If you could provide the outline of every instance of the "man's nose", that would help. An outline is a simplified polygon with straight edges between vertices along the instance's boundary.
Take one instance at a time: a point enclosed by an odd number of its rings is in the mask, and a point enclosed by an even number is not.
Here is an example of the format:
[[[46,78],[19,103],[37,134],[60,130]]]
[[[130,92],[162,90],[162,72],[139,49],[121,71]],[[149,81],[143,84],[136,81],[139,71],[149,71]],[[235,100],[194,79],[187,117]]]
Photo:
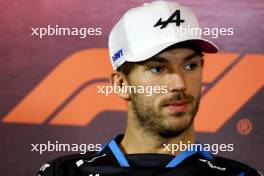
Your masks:
[[[169,87],[168,85],[169,92],[180,91],[185,91],[186,89],[186,83],[184,78],[183,75],[182,75],[179,73],[175,74],[177,73],[172,73],[174,74],[169,75]]]

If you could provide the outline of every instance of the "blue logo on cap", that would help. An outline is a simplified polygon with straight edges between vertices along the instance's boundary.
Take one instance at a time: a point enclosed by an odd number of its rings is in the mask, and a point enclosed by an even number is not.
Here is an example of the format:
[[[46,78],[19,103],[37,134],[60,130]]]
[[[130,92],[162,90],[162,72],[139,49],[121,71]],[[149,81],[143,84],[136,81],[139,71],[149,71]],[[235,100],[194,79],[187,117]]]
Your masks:
[[[113,62],[117,61],[120,57],[121,58],[122,55],[123,57],[123,49],[121,49],[117,51],[112,57]]]

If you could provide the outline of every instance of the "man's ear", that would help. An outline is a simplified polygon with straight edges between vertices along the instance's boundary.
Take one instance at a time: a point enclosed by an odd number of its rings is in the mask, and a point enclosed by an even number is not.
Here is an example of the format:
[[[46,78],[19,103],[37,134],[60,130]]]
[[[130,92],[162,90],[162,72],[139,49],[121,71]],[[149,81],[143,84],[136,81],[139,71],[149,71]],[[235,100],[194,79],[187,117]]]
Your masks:
[[[111,74],[110,81],[113,87],[114,90],[116,86],[120,88],[116,88],[117,92],[116,93],[119,97],[125,100],[130,100],[131,96],[129,92],[128,92],[126,87],[125,89],[125,86],[129,86],[128,81],[126,76],[120,72],[116,71],[115,71]]]

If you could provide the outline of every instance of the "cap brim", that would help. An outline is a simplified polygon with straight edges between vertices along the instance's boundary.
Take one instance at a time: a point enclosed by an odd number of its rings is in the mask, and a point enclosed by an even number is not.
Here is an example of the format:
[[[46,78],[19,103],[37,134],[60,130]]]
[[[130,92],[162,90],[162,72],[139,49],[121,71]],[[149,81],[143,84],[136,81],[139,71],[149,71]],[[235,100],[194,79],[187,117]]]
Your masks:
[[[195,44],[202,49],[203,52],[208,53],[216,53],[218,52],[218,48],[217,47],[214,43],[209,41],[205,39],[194,39],[190,40],[187,40],[190,42]]]
[[[191,45],[192,43],[200,48],[201,48],[202,51],[206,53],[217,53],[218,51],[218,49],[216,45],[212,42],[205,39],[198,38],[196,39],[190,39],[182,41],[171,41],[163,43],[158,44],[148,48],[143,49],[142,52],[138,53],[138,54],[136,57],[135,55],[132,57],[126,59],[126,61],[131,62],[137,62],[144,61],[151,58],[152,57],[161,52],[167,48],[176,44],[187,42],[189,42]]]

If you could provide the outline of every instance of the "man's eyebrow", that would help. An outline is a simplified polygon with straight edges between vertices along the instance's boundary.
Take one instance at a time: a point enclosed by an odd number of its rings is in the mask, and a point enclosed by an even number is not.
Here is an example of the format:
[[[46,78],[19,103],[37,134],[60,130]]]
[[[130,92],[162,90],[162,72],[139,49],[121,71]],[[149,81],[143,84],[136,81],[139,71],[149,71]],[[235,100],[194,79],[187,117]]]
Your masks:
[[[169,61],[169,60],[163,57],[159,56],[154,56],[153,59],[148,61],[149,62],[155,62],[164,63],[168,63]],[[200,56],[203,57],[203,54],[198,52],[194,52],[190,54],[186,56],[185,56],[183,60],[186,61],[190,60],[196,57],[196,56]]]
[[[154,56],[153,59],[149,60],[149,62],[155,62],[164,63],[168,63],[169,62],[166,58],[159,56]]]

